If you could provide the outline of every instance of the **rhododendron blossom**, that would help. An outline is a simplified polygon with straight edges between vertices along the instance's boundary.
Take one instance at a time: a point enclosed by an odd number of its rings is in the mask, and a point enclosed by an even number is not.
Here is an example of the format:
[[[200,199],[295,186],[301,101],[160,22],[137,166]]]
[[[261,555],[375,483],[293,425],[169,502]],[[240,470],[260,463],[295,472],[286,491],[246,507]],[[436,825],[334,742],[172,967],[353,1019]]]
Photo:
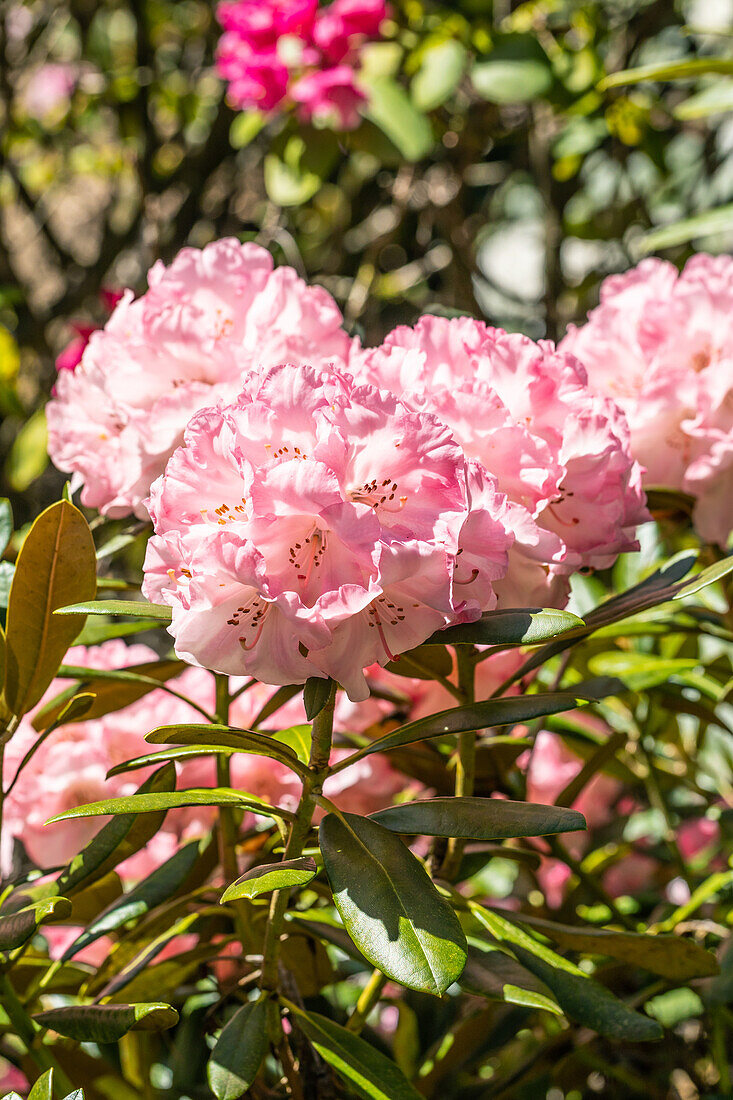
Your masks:
[[[158,262],[149,273],[149,290],[135,301],[128,290],[102,331],[92,333],[77,369],[59,374],[54,398],[47,407],[50,455],[58,468],[74,474],[74,485],[83,484],[82,502],[114,518],[132,513],[147,519],[144,501],[173,450],[181,443],[186,423],[197,411],[222,399],[231,400],[239,392],[243,375],[255,367],[266,367],[293,360],[318,363],[347,357],[351,341],[341,327],[342,317],[333,299],[320,287],[308,287],[290,267],[274,268],[270,253],[256,245],[226,238],[200,249],[184,248],[168,268]]]
[[[635,526],[647,516],[640,484],[641,471],[630,455],[627,424],[616,404],[589,391],[584,370],[574,356],[556,351],[550,342],[535,343],[525,336],[506,333],[469,318],[452,319],[424,316],[414,328],[398,327],[379,348],[353,350],[350,366],[358,376],[392,389],[414,408],[432,410],[451,427],[467,455],[477,459],[494,474],[513,505],[511,523],[516,536],[507,577],[497,588],[503,603],[563,602],[570,571],[609,566],[620,552],[636,548]]]
[[[598,392],[610,395],[624,409],[630,428],[633,454],[646,469],[645,483],[683,490],[696,498],[694,520],[701,537],[724,545],[731,529],[730,499],[733,494],[733,260],[728,256],[714,257],[702,254],[690,258],[681,275],[673,265],[650,257],[625,274],[610,277],[602,284],[600,305],[590,313],[587,324],[570,329],[561,346],[579,357],[587,369],[590,383]]]
[[[361,48],[365,42],[378,36],[380,27],[388,12],[384,0],[336,0],[321,8],[315,0],[277,0],[271,4],[258,0],[225,0],[218,6],[217,17],[224,30],[217,52],[217,69],[228,84],[228,96],[235,108],[268,111],[294,103],[303,119],[345,130],[355,128],[360,122],[358,107],[367,99],[357,82]]]
[[[505,525],[506,503],[489,474],[467,461],[447,427],[432,414],[411,411],[392,395],[332,371],[286,366],[250,376],[236,404],[201,411],[187,426],[184,446],[175,452],[147,502],[156,533],[148,548],[143,589],[148,598],[171,604],[177,653],[195,663],[230,674],[248,673],[267,683],[300,683],[312,675],[333,676],[354,700],[366,698],[368,691],[362,670],[373,663],[383,664],[448,623],[473,620],[497,603],[492,584],[503,575],[512,538]]]

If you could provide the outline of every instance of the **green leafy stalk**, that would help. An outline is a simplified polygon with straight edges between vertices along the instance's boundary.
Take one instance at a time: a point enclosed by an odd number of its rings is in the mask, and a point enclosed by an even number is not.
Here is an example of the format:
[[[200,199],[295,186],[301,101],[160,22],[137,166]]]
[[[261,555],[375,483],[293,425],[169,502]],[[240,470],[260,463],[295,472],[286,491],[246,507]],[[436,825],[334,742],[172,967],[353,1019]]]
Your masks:
[[[331,682],[329,695],[326,703],[314,718],[308,772],[304,778],[300,802],[290,832],[283,860],[293,860],[301,855],[311,828],[316,796],[320,794],[324,781],[328,774],[333,731],[333,722],[336,694],[336,684]],[[282,889],[274,892],[271,901],[264,943],[262,970],[260,985],[264,992],[276,992],[278,984],[278,960],[279,942],[290,893],[290,889]]]
[[[458,735],[458,747],[455,756],[455,795],[459,797],[469,797],[473,795],[475,783],[476,763],[476,732],[463,732]],[[475,685],[476,651],[474,646],[456,646],[458,677],[458,686],[462,702],[472,704],[475,700]],[[453,880],[458,872],[465,844],[465,839],[453,837],[449,839],[440,874],[449,881]]]

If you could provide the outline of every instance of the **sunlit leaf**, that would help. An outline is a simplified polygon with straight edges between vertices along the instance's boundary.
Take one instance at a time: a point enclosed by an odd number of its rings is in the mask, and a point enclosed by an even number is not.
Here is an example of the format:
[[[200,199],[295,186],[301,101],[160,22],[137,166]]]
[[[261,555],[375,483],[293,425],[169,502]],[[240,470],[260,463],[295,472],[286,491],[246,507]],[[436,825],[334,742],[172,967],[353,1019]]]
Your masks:
[[[393,831],[408,834],[481,839],[539,836],[585,829],[586,823],[583,814],[559,807],[511,801],[497,798],[448,797],[408,802],[376,812],[369,817]]]
[[[267,1049],[267,1021],[266,1004],[263,1000],[241,1006],[222,1030],[212,1052],[207,1071],[209,1086],[217,1100],[239,1100],[254,1082]]]
[[[273,864],[260,865],[245,873],[227,888],[220,899],[222,904],[241,898],[253,898],[265,893],[307,884],[314,878],[317,872],[315,861],[310,858],[304,857]]]
[[[178,1022],[178,1012],[169,1005],[155,1002],[146,1004],[69,1006],[52,1009],[38,1014],[34,1017],[36,1022],[69,1038],[82,1042],[112,1043],[118,1041],[130,1031],[157,1031],[169,1029]]]

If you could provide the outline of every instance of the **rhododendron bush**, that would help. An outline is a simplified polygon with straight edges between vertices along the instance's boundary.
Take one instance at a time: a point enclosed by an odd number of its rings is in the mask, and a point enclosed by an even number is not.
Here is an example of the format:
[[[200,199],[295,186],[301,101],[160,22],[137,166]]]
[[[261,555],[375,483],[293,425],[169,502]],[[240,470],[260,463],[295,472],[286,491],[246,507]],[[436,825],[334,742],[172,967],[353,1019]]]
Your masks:
[[[716,1100],[733,1095],[733,263],[724,194],[731,171],[728,71],[713,15],[692,3],[539,0],[530,4],[384,0],[241,0],[43,5],[12,0],[0,13],[0,107],[4,128],[0,184],[0,411],[0,738],[0,1097],[4,1100],[586,1100]]]

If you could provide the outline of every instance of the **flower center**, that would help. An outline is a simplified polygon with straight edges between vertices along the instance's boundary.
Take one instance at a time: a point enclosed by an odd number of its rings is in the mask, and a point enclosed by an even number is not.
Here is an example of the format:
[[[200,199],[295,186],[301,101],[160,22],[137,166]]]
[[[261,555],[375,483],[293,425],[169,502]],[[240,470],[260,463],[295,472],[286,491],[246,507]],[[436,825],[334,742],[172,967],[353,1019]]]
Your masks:
[[[398,483],[388,476],[380,482],[376,479],[366,483],[361,488],[349,490],[348,494],[351,500],[356,503],[363,503],[371,507],[376,511],[381,509],[382,511],[396,513],[402,511],[408,499],[407,494],[399,495]]]

